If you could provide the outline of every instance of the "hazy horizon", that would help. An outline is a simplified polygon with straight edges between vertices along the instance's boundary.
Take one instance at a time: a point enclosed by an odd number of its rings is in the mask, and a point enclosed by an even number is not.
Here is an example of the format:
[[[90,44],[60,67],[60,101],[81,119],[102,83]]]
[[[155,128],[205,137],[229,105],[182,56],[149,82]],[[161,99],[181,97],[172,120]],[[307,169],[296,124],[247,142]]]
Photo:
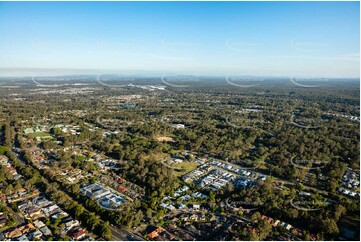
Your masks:
[[[0,68],[0,78],[20,78],[43,77],[51,77],[74,76],[87,76],[110,75],[131,76],[154,77],[159,77],[163,75],[184,76],[214,77],[224,77],[229,75],[234,76],[249,76],[256,77],[279,78],[289,78],[293,76],[298,77],[318,78],[341,79],[360,79],[360,76],[329,76],[323,75],[319,76],[299,75],[268,75],[246,74],[239,74],[235,73],[231,74],[227,73],[221,74],[206,74],[198,73],[200,74],[176,72],[178,73],[163,71],[165,72],[159,71],[148,72],[140,71],[123,71],[125,72],[117,71],[95,70],[88,70],[84,71],[80,70],[64,69],[45,69],[40,71],[40,73],[38,69],[29,69],[25,70],[22,68],[16,68],[9,70],[5,70]]]

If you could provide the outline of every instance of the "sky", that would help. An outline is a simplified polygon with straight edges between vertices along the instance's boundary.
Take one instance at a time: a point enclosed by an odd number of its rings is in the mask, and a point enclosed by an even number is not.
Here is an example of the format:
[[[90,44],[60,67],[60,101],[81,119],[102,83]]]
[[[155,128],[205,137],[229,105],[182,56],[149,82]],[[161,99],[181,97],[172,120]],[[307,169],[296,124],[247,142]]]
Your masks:
[[[220,75],[293,76],[338,77],[359,77],[360,69],[360,9],[359,2],[0,2],[0,76],[62,75],[75,74],[168,74]]]

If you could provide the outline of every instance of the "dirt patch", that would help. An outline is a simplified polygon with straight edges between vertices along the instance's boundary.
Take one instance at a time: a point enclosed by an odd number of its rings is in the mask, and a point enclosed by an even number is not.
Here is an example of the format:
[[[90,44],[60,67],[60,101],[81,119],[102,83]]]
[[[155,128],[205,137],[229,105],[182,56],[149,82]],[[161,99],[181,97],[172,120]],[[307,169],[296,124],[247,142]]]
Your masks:
[[[173,138],[172,137],[164,136],[156,136],[155,139],[156,137],[157,141],[164,142],[174,142]]]

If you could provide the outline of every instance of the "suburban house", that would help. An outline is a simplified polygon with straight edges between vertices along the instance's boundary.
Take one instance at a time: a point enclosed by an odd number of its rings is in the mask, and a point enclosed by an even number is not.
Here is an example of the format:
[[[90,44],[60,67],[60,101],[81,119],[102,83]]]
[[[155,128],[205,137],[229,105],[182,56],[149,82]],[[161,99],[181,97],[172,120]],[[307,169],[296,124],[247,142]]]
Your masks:
[[[6,237],[12,239],[10,238],[15,238],[20,236],[22,235],[22,231],[21,233],[20,229],[16,228],[4,234],[5,236]]]
[[[80,229],[72,233],[71,237],[76,240],[78,240],[86,236],[86,232],[82,229]]]
[[[39,229],[45,236],[51,236],[52,234],[51,230],[46,226],[42,227]]]
[[[157,237],[164,229],[161,227],[157,227],[156,229],[146,235],[151,239],[153,239]]]
[[[35,230],[35,228],[33,224],[29,223],[25,225],[19,227],[19,230],[24,234],[25,234],[31,231]]]
[[[29,239],[32,240],[37,239],[39,240],[43,234],[38,230],[34,230],[36,231],[33,231],[27,234]]]

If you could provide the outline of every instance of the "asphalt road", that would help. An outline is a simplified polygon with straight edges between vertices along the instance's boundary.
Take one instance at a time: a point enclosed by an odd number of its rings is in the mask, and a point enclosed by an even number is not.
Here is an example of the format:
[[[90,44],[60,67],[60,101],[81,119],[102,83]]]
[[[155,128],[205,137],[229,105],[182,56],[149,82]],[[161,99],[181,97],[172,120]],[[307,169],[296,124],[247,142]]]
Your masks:
[[[118,226],[111,225],[110,227],[112,234],[112,239],[115,241],[141,241],[145,240],[143,238],[139,236],[134,234],[127,230],[126,229],[117,227]]]

